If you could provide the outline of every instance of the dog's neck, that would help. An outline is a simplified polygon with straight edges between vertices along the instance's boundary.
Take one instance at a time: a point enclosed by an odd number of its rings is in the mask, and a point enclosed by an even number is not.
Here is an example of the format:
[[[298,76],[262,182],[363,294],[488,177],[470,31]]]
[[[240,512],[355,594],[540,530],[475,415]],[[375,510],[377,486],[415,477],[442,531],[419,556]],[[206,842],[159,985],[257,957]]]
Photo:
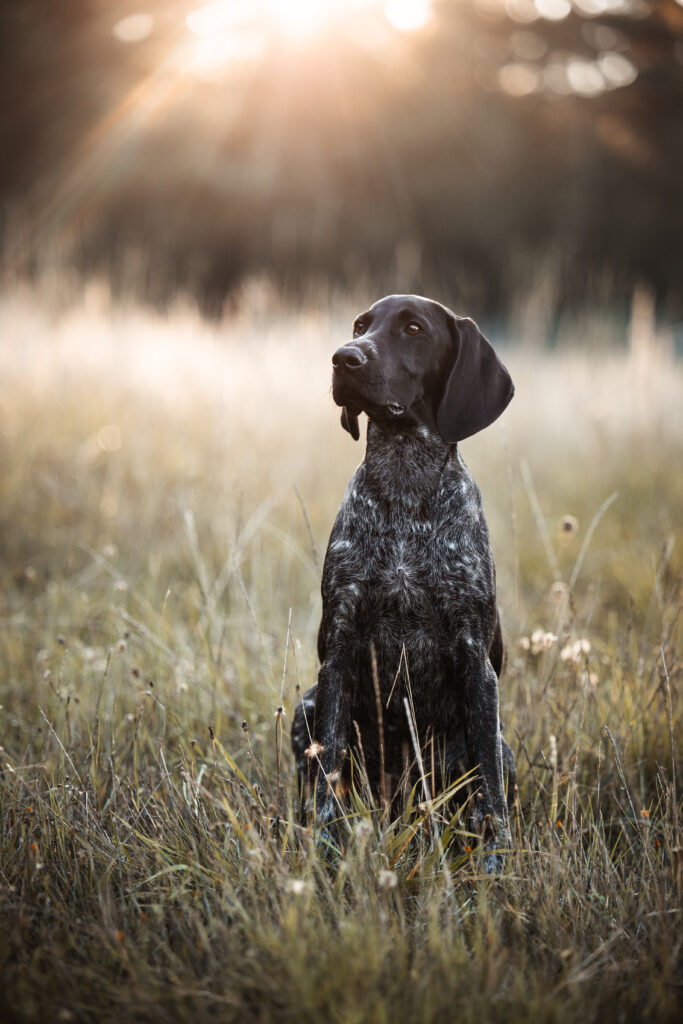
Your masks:
[[[457,445],[445,443],[438,433],[425,426],[380,423],[368,420],[367,443],[364,464],[364,482],[367,494],[389,512],[400,509],[403,514],[410,512],[414,516],[428,516],[446,464],[454,459],[459,460]]]

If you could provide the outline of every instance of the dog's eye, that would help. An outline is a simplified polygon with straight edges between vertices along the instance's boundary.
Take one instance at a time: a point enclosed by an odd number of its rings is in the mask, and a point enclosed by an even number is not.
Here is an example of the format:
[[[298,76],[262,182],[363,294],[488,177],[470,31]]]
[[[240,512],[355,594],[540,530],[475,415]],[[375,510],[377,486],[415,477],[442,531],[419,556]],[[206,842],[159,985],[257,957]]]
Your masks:
[[[366,328],[364,321],[356,321],[353,326],[353,335],[356,336],[360,335],[364,333]]]
[[[407,324],[406,330],[409,334],[414,336],[423,333],[423,329],[417,322],[411,322]]]

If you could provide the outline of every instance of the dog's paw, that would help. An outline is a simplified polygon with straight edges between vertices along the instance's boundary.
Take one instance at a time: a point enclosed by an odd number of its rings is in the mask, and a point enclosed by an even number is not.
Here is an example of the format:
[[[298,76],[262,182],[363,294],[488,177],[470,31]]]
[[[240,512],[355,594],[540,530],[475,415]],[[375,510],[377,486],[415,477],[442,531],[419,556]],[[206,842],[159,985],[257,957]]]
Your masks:
[[[512,846],[511,833],[507,821],[499,815],[494,815],[477,812],[473,818],[471,824],[472,830],[480,836],[483,844],[483,860],[484,868],[487,874],[499,874],[503,869],[506,858],[505,851],[510,850]]]
[[[314,846],[319,855],[330,862],[336,860],[341,854],[338,832],[337,821],[340,812],[335,800],[325,800],[318,802],[316,806],[310,805],[309,810],[312,820],[312,829]]]
[[[314,825],[313,836],[313,841],[317,853],[321,858],[330,863],[334,863],[341,855],[341,850],[333,828],[329,827],[316,828]]]
[[[506,860],[505,852],[511,849],[512,845],[511,834],[509,828],[505,822],[499,822],[494,836],[485,844],[484,851],[484,866],[487,874],[499,874],[503,870]]]

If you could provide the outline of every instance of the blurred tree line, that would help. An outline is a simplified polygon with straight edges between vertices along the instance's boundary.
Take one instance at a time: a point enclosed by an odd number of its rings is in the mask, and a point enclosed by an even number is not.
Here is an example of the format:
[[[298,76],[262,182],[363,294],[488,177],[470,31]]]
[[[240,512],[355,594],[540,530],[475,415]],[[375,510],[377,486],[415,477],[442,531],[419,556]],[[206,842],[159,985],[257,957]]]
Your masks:
[[[52,260],[66,261],[86,273],[107,273],[115,288],[163,305],[180,290],[190,290],[208,314],[216,314],[241,278],[263,270],[294,295],[317,280],[351,288],[368,279],[375,289],[413,289],[453,297],[453,304],[504,309],[515,291],[550,274],[554,307],[600,299],[606,288],[615,301],[628,298],[637,280],[651,284],[668,319],[681,316],[683,192],[683,0],[573,0],[478,0],[434,0],[432,21],[419,32],[399,33],[350,11],[305,44],[285,44],[278,35],[230,28],[239,46],[226,61],[203,59],[187,26],[188,2],[76,0],[4,0],[0,10],[0,42],[2,252],[5,273],[39,273]]]

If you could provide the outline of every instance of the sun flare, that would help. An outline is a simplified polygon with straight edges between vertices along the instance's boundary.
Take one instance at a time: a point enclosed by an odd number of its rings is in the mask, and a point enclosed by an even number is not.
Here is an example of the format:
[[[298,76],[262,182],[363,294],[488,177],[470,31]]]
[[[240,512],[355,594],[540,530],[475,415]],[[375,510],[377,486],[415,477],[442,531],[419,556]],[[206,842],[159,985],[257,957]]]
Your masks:
[[[423,27],[429,22],[431,15],[431,0],[387,0],[384,9],[385,17],[394,28],[406,32],[415,31]]]
[[[378,20],[401,32],[415,31],[426,25],[431,17],[431,0],[303,0],[252,0],[251,4],[243,0],[215,0],[191,11],[186,18],[186,26],[197,39],[189,64],[196,70],[230,64],[236,60],[257,57],[268,39],[277,36],[295,45],[307,45],[339,26],[362,30]],[[240,45],[247,38],[248,46]],[[256,45],[259,38],[262,45]]]

